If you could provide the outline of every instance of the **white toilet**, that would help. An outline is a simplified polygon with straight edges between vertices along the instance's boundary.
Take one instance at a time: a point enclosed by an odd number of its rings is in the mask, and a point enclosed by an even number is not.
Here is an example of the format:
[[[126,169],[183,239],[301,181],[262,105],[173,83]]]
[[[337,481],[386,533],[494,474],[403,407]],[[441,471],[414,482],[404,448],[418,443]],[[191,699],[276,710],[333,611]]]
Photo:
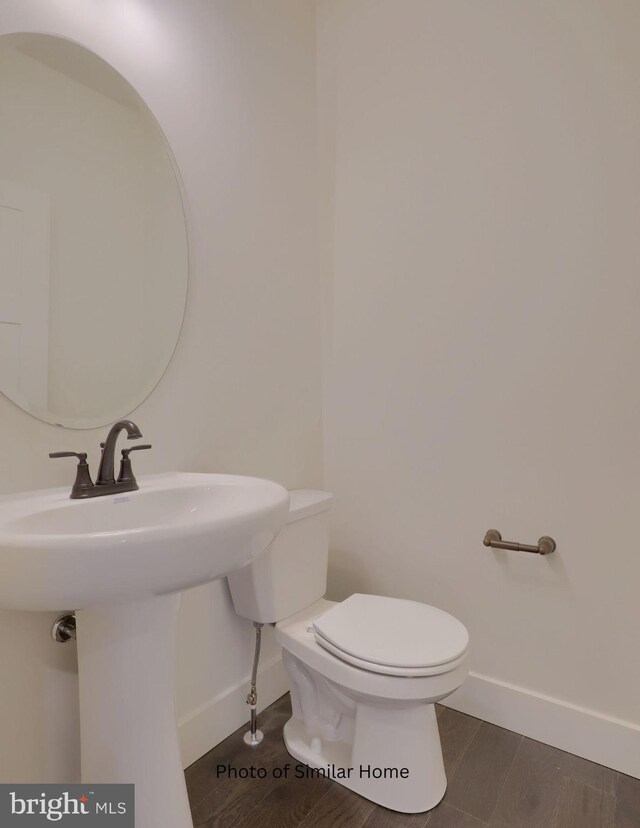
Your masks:
[[[265,553],[228,577],[236,613],[258,623],[276,623],[276,633],[290,681],[293,715],[284,728],[285,745],[292,756],[386,808],[408,813],[422,812],[434,807],[445,794],[446,782],[434,703],[455,691],[467,676],[466,660],[469,638],[466,628],[455,617],[426,604],[388,597],[355,594],[340,603],[325,601],[331,495],[322,491],[300,490],[291,491],[288,523]]]

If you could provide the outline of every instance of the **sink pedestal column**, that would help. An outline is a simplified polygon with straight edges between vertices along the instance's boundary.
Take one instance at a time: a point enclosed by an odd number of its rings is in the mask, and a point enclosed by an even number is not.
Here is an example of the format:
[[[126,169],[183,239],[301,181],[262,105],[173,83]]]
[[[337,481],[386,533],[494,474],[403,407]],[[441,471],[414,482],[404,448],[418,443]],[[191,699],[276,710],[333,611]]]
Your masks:
[[[135,783],[136,828],[193,828],[178,741],[174,702],[174,679],[177,618],[180,595],[169,595],[127,604],[81,610],[76,613],[80,685],[81,747],[82,782],[90,783]]]

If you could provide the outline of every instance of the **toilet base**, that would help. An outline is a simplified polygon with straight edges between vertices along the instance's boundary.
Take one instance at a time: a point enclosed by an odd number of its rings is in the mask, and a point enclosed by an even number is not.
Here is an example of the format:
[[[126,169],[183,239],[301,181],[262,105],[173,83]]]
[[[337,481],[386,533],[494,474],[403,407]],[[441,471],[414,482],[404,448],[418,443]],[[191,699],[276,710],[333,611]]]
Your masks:
[[[314,769],[323,769],[324,774],[369,800],[392,810],[407,813],[420,813],[430,810],[440,802],[446,791],[446,779],[434,704],[415,704],[400,708],[357,702],[352,742],[330,740],[309,734],[302,720],[294,717],[284,726],[284,739],[288,752],[296,759]],[[408,770],[405,779],[398,775],[402,769]]]

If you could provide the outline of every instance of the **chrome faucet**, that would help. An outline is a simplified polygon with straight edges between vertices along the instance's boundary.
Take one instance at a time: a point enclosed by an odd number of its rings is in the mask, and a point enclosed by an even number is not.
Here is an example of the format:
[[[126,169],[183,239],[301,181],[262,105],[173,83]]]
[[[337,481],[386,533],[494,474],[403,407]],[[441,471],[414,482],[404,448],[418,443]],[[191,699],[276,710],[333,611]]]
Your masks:
[[[135,450],[151,449],[151,445],[137,445],[127,449],[123,449],[118,480],[114,476],[115,449],[118,436],[122,430],[126,430],[129,440],[140,439],[142,435],[137,425],[129,420],[121,420],[114,424],[110,430],[104,443],[101,443],[102,452],[98,474],[95,484],[91,480],[86,453],[64,452],[57,452],[49,454],[50,458],[69,457],[78,457],[78,463],[75,482],[70,495],[71,499],[80,499],[97,497],[121,492],[134,491],[139,488],[131,467],[130,453]]]

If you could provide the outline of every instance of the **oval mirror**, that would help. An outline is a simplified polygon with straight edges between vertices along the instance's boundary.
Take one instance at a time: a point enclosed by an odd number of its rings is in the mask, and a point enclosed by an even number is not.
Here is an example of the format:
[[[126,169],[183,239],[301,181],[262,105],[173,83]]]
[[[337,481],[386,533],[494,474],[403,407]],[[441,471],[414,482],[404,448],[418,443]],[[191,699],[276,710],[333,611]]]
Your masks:
[[[73,428],[91,428],[105,425],[132,411],[149,395],[165,371],[177,343],[184,315],[188,273],[187,231],[180,184],[171,151],[152,113],[129,83],[97,55],[66,39],[38,34],[0,36],[0,391],[27,412],[47,422]]]

